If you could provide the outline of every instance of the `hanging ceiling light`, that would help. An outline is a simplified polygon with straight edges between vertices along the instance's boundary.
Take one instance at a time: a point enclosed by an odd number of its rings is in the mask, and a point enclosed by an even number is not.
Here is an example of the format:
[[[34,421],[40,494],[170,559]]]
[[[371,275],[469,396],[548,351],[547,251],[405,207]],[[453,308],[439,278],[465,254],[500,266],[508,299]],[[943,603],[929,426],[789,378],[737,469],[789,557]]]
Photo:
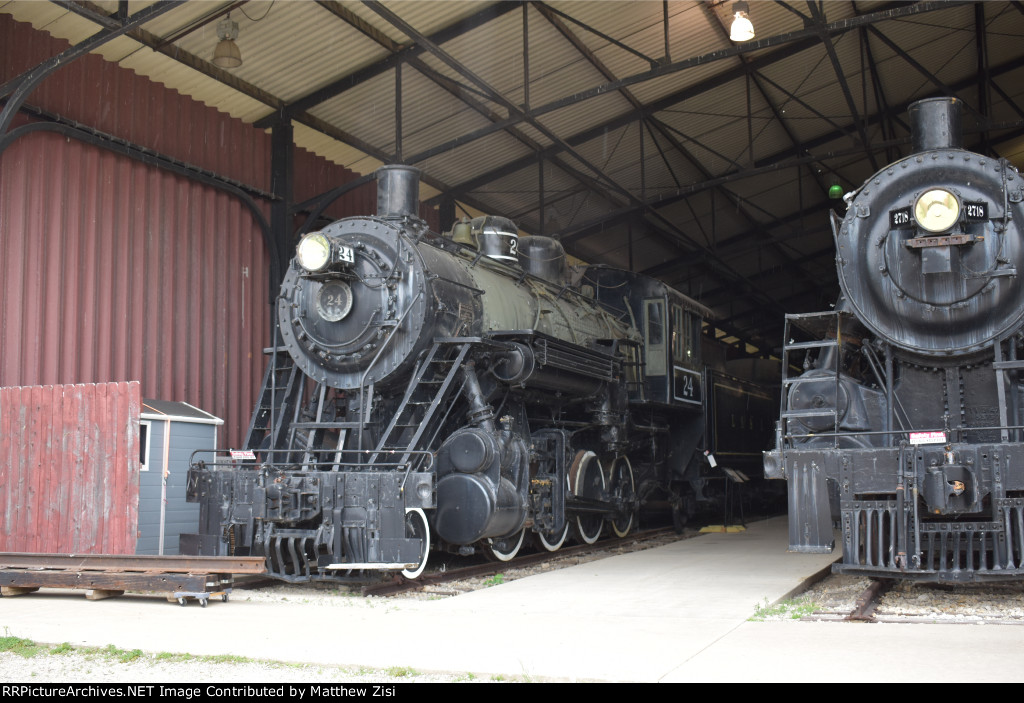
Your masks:
[[[735,42],[740,42],[752,40],[755,35],[753,26],[748,16],[749,10],[748,2],[742,0],[734,3],[732,8],[734,19],[731,26],[730,35],[730,39]]]
[[[238,23],[230,19],[230,12],[226,18],[217,24],[217,35],[220,40],[215,48],[212,64],[222,68],[236,68],[242,64],[241,52],[234,40],[238,38]]]

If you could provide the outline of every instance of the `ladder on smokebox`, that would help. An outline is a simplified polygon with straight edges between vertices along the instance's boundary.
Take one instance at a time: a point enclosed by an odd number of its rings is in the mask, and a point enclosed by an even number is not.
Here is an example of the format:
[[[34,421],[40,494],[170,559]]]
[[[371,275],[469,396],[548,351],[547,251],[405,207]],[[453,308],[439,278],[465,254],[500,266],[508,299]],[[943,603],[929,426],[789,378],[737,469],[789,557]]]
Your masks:
[[[789,387],[802,378],[802,373],[790,378],[790,353],[818,349],[820,355],[828,348],[836,348],[837,356],[841,346],[841,313],[834,311],[821,312],[798,314],[787,314],[785,318],[784,339],[782,358],[782,389],[780,403],[781,436],[784,440],[791,436],[790,421],[820,417],[832,419],[835,446],[838,447],[838,407],[840,389],[839,358],[836,359],[837,370],[832,374],[835,378],[835,402],[832,408],[803,410],[789,410]],[[791,333],[794,326],[816,337],[813,341],[801,342],[794,342]],[[831,327],[835,330],[835,336],[831,337],[828,332]]]
[[[439,412],[452,390],[463,363],[472,345],[470,341],[452,340],[437,340],[417,368],[407,388],[401,403],[381,437],[368,464],[373,465],[386,453],[403,453],[397,464],[402,465],[409,461],[410,453],[429,443],[447,415]],[[458,348],[453,355],[453,347]]]
[[[317,452],[334,452],[333,462],[336,469],[340,467],[342,446],[348,430],[358,428],[359,422],[323,421],[323,413],[328,387],[321,383],[316,384],[312,394],[318,399],[316,416],[313,421],[300,420],[303,386],[307,377],[296,367],[292,358],[284,347],[264,349],[265,353],[274,355],[265,373],[261,394],[246,439],[245,447],[256,452],[270,448],[278,450],[279,454],[270,454],[272,464],[295,464],[299,451],[303,453],[302,466],[311,466],[317,463]],[[338,447],[320,447],[324,430],[339,430]],[[268,428],[273,441],[267,443],[265,438]],[[298,435],[305,430],[305,437]]]
[[[292,358],[284,347],[271,348],[264,349],[264,354],[271,355],[271,360],[267,366],[258,403],[246,435],[245,448],[254,451],[267,448],[263,445],[268,429],[272,438],[271,448],[278,447],[278,437],[284,424],[286,416],[293,410],[304,376],[296,367]]]

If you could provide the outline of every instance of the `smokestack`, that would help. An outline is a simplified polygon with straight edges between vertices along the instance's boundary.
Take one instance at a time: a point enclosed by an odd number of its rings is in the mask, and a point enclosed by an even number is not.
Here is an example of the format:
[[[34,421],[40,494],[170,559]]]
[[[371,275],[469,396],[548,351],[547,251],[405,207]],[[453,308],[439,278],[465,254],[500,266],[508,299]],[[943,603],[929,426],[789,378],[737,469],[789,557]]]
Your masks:
[[[912,137],[913,153],[932,150],[952,148],[962,148],[961,103],[956,97],[940,97],[917,101],[909,107]]]
[[[377,215],[382,218],[395,219],[404,217],[419,218],[419,182],[420,170],[414,167],[402,165],[386,165],[376,170],[377,182]]]

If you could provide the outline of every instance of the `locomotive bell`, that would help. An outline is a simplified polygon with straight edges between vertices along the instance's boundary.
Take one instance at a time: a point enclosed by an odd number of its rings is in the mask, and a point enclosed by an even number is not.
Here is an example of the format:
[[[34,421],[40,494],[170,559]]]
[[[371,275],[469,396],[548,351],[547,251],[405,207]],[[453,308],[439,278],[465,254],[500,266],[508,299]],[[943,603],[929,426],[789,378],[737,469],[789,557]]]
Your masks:
[[[476,248],[477,244],[472,235],[469,218],[464,218],[453,226],[453,241],[458,243]]]

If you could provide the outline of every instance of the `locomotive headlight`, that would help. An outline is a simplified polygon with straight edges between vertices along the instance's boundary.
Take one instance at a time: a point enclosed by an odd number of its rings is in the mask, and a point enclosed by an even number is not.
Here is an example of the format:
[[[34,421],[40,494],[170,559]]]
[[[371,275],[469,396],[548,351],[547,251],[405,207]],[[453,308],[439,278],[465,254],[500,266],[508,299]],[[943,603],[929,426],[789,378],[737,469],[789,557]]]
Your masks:
[[[920,227],[930,232],[936,233],[948,230],[958,219],[960,212],[959,202],[953,194],[943,189],[933,189],[922,194],[918,199],[914,207],[915,220]]]
[[[324,270],[331,261],[331,244],[325,235],[319,232],[306,235],[296,247],[298,263],[307,270],[314,273]]]

